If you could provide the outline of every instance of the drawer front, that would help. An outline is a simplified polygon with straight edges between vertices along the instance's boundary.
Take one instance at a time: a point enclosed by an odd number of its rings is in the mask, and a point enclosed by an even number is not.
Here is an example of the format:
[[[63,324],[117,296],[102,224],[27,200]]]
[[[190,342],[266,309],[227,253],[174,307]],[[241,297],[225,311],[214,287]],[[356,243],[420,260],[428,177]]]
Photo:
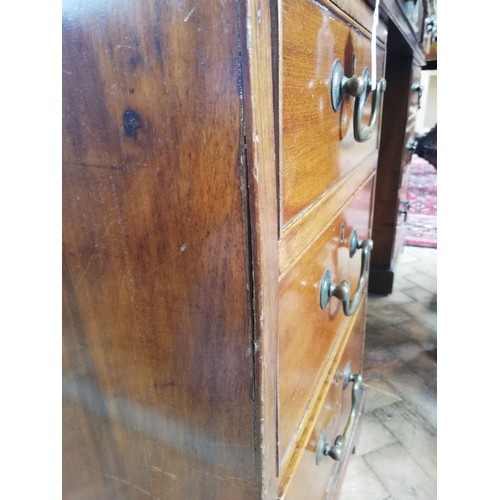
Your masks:
[[[337,461],[320,453],[318,461],[318,451],[325,439],[329,444],[333,444],[337,436],[342,434],[346,426],[353,403],[352,382],[343,386],[343,376],[346,368],[353,374],[361,373],[362,364],[366,295],[354,321],[350,323],[343,336],[347,338],[342,349],[338,353],[322,389],[322,393],[319,399],[318,407],[310,421],[306,439],[297,447],[297,453],[303,452],[288,484],[283,485],[287,488],[283,498],[287,500],[309,500],[322,499],[326,496],[335,492],[339,484],[343,469],[350,455],[354,439],[349,443],[343,460]],[[355,397],[363,397],[359,393]],[[357,415],[359,419],[360,410]]]
[[[334,349],[338,348],[338,334],[346,319],[341,302],[333,296],[323,310],[320,305],[320,291],[322,278],[327,270],[331,272],[333,281],[337,284],[344,280],[349,279],[352,297],[360,282],[362,250],[357,250],[351,258],[349,247],[352,234],[355,228],[360,240],[369,236],[371,206],[374,181],[373,175],[355,195],[312,246],[280,281],[279,318],[279,335],[278,339],[279,359],[279,419],[278,428],[280,465],[284,466],[302,431],[322,381],[326,375],[325,367]]]
[[[281,140],[280,159],[281,223],[282,231],[342,178],[350,172],[378,146],[378,127],[367,142],[355,142],[353,134],[353,120],[354,98],[346,97],[338,113],[333,110],[331,98],[331,76],[334,60],[341,60],[346,76],[361,75],[366,66],[371,72],[370,45],[370,35],[358,26],[354,27],[340,11],[323,8],[310,1],[285,0],[282,7],[281,58]],[[377,79],[383,75],[385,55],[383,46],[379,44],[377,52]],[[363,124],[368,124],[371,109],[371,94],[363,108]]]

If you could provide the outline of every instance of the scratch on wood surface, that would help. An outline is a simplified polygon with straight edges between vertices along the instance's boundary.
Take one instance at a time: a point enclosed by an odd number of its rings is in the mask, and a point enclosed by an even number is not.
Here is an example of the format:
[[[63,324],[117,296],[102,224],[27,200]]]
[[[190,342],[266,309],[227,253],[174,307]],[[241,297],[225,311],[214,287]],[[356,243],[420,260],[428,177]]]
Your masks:
[[[124,479],[113,476],[108,474],[104,474],[106,478],[107,477],[111,479],[115,480],[124,484],[132,487],[143,493],[149,497],[155,500],[160,500],[159,498],[153,495],[149,492],[129,482]]]
[[[63,162],[67,165],[74,166],[78,167],[93,168],[107,169],[117,171],[125,171],[128,169],[128,165],[116,165],[104,164],[100,165],[98,164],[85,162],[81,161],[82,162],[76,162],[66,161],[68,162]]]
[[[208,476],[213,477],[217,479],[229,481],[235,480],[239,481],[243,481],[247,480],[245,478],[230,476],[221,476],[211,473],[196,469],[191,469],[195,472],[196,472],[207,475]]]
[[[185,251],[188,245],[186,244],[188,243],[184,243],[180,248],[178,252],[165,261],[165,264],[171,261],[177,257]]]
[[[195,5],[190,11],[184,18],[184,22],[187,22],[194,11],[196,7]]]
[[[156,472],[159,472],[175,480],[177,477],[175,474],[167,472],[158,467],[151,465],[151,469]]]

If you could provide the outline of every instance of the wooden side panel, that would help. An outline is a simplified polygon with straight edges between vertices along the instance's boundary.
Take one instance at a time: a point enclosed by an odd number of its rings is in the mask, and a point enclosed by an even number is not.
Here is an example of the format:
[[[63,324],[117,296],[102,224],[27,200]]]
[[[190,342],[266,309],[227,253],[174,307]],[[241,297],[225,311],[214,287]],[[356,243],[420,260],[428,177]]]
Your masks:
[[[68,0],[63,6],[63,438],[63,497],[73,499],[257,498],[254,432],[254,391],[252,334],[249,311],[249,273],[246,196],[242,141],[238,35],[238,7],[236,3],[138,0],[101,2]]]
[[[277,346],[278,310],[278,213],[274,131],[272,63],[271,46],[272,14],[269,2],[260,0],[245,1],[243,44],[247,48],[243,68],[243,87],[250,212],[250,225],[252,245],[252,262],[254,289],[254,353],[256,376],[255,394],[258,402],[257,409],[256,442],[259,450],[259,463],[261,471],[261,499],[275,499],[277,489]]]

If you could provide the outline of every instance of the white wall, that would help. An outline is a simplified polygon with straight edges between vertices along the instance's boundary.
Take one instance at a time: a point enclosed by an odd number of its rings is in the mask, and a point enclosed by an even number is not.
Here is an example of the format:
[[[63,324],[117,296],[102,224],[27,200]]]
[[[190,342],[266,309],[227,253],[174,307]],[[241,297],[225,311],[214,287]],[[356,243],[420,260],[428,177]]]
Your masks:
[[[421,84],[424,86],[421,101],[421,108],[418,110],[416,120],[416,127],[415,125],[417,136],[425,133],[437,123],[437,70],[424,70],[421,74]]]

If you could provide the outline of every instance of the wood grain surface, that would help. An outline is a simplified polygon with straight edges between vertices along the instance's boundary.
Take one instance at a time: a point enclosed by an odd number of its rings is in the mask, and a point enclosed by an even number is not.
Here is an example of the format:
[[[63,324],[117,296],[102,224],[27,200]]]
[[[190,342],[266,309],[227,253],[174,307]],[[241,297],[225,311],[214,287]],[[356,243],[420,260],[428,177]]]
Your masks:
[[[378,144],[378,133],[374,133],[366,143],[355,142],[353,135],[352,114],[354,106],[354,98],[346,98],[340,111],[334,112],[331,102],[331,71],[335,60],[340,59],[347,76],[361,75],[365,66],[371,71],[370,40],[368,32],[352,26],[341,12],[329,10],[311,1],[286,0],[282,2],[281,65],[281,96],[280,165],[281,231],[307,210],[323,194],[376,149]],[[377,71],[379,76],[384,74],[384,47],[379,44],[377,54]],[[364,107],[364,123],[368,122],[371,109],[371,95]]]
[[[253,334],[251,330],[247,220],[238,39],[239,12],[236,3],[129,1],[113,0],[105,3],[66,1],[63,6],[63,494],[65,498],[119,499],[254,498],[259,496],[255,451],[254,418]]]
[[[339,346],[317,399],[315,403],[315,409],[311,413],[303,434],[300,439],[290,464],[280,483],[280,497],[289,500],[307,500],[311,498],[324,498],[325,492],[339,481],[347,462],[334,461],[329,457],[323,457],[318,465],[316,461],[316,455],[321,434],[326,430],[328,442],[333,443],[338,435],[342,434],[348,419],[352,403],[352,384],[343,389],[342,379],[345,367],[349,362],[351,373],[357,374],[362,372],[362,364],[366,303],[366,294],[356,314],[346,325],[341,334],[342,338]],[[355,436],[359,429],[355,429]]]
[[[361,267],[361,260],[359,251],[350,259],[349,254],[349,240],[355,227],[361,239],[368,237],[370,231],[373,178],[356,193],[339,215],[304,255],[280,281],[279,324],[279,440],[280,464],[284,468],[305,423],[304,418],[332,350],[337,349],[338,333],[346,320],[340,300],[332,297],[326,309],[320,309],[319,296],[320,283],[326,270],[330,270],[336,284],[345,279],[350,279],[352,296],[358,287]]]
[[[355,192],[361,188],[369,178],[375,174],[377,166],[378,150],[364,160],[351,172],[322,196],[320,200],[284,231],[279,242],[280,274],[286,273],[289,267],[293,265],[318,237],[318,231],[330,224]]]
[[[353,291],[359,278],[360,258],[348,256],[349,237],[355,226],[361,238],[369,234],[378,134],[363,146],[353,141],[350,102],[336,115],[330,107],[329,77],[334,58],[339,58],[358,73],[369,64],[369,36],[364,27],[368,19],[365,3],[354,8],[363,19],[350,22],[341,10],[311,1],[214,0],[205,2],[144,0],[108,1],[63,0],[62,201],[63,223],[63,360],[63,497],[68,500],[277,499],[284,464],[299,461],[290,458],[298,442],[305,445],[324,398],[338,406],[339,394],[323,386],[347,339],[338,335],[342,325],[352,328],[335,299],[327,310],[320,310],[318,284],[326,268],[333,270],[335,279],[351,279]],[[384,26],[379,35],[378,72],[384,72]],[[286,228],[290,239],[278,246]],[[370,113],[371,102],[366,103],[365,120]],[[356,356],[362,356],[362,347],[355,345]],[[280,272],[282,250],[286,263]]]
[[[275,154],[273,76],[271,45],[271,36],[274,19],[269,3],[258,0],[248,0],[241,24],[247,28],[243,32],[243,45],[249,48],[243,68],[243,87],[250,214],[250,230],[252,245],[254,342],[255,381],[256,407],[256,440],[257,459],[261,475],[261,498],[275,498],[277,489],[278,464],[277,459],[277,360],[278,300],[278,218],[277,187]]]

